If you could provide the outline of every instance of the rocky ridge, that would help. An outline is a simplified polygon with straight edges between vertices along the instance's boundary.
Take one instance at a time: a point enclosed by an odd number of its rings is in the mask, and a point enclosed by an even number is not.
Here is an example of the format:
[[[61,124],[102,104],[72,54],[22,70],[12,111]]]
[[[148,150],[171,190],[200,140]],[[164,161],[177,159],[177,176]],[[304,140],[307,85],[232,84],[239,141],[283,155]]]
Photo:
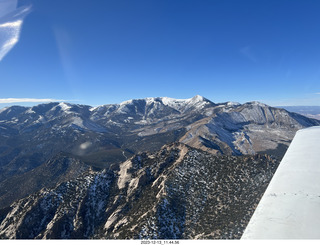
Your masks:
[[[279,163],[276,159],[266,155],[242,156],[215,156],[209,153],[178,143],[163,146],[161,150],[155,153],[142,153],[134,156],[121,164],[118,171],[105,170],[96,172],[92,170],[86,171],[75,179],[64,182],[51,189],[46,188],[14,203],[9,207],[0,210],[0,237],[7,239],[67,239],[71,238],[78,239],[86,238],[103,239],[236,239],[240,237],[253,212]]]
[[[75,173],[82,173],[73,170],[73,167],[68,167],[63,171],[51,176],[52,184],[38,176],[47,176],[45,165],[57,156],[69,158],[84,169],[91,167],[98,170],[106,169],[115,170],[119,169],[119,164],[137,153],[144,151],[158,151],[163,145],[173,142],[180,142],[216,155],[241,155],[263,153],[282,156],[297,130],[306,127],[320,125],[318,120],[310,119],[282,109],[270,107],[258,102],[250,102],[243,104],[229,102],[216,104],[201,96],[196,96],[189,99],[151,98],[131,100],[119,104],[94,107],[64,103],[54,103],[42,104],[32,107],[24,107],[14,106],[0,110],[0,185],[2,192],[0,192],[0,207],[4,207],[16,200],[39,190],[43,187],[49,187],[67,179],[66,175],[76,177]],[[29,179],[37,179],[37,183],[27,184]],[[16,192],[8,192],[13,186],[17,188]]]

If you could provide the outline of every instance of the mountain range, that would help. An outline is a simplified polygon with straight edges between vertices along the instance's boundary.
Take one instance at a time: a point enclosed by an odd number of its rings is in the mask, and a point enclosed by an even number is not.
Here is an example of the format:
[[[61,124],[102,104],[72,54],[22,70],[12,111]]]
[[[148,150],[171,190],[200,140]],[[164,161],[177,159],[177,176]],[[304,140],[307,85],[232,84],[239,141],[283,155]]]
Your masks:
[[[152,98],[129,100],[122,103],[95,107],[65,103],[51,103],[28,107],[13,106],[0,110],[0,237],[5,238],[187,238],[239,238],[270,179],[297,130],[307,127],[320,125],[320,121],[257,102],[239,103],[215,103],[198,95],[190,99]]]

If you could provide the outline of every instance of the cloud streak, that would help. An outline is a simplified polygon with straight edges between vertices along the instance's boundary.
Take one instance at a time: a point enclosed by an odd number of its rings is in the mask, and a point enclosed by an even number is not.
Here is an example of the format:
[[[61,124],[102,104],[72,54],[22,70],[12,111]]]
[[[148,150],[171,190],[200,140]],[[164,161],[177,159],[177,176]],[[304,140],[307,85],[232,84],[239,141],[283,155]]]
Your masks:
[[[4,58],[13,47],[18,43],[23,22],[24,17],[30,12],[31,8],[30,6],[26,6],[17,8],[17,0],[0,0],[0,62]]]
[[[47,98],[43,99],[33,98],[0,98],[0,104],[18,103],[41,103],[58,102],[64,102],[68,100],[63,100]]]

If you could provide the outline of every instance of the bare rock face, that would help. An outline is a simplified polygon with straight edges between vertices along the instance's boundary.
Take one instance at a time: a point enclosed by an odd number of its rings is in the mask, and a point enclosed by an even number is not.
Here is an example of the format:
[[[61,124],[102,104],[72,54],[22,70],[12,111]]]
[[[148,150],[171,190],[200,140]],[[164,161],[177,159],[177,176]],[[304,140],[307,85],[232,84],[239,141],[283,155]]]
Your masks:
[[[216,104],[201,96],[196,96],[190,99],[154,98],[131,100],[118,104],[95,107],[65,103],[51,103],[28,107],[13,106],[0,110],[0,204],[1,236],[11,238],[143,238],[147,237],[166,238],[237,238],[250,214],[253,208],[274,170],[275,160],[263,154],[273,155],[281,158],[298,129],[320,125],[320,121],[257,102],[241,104],[231,102]],[[99,209],[97,217],[91,214],[95,209]],[[174,142],[180,144],[168,146]]]
[[[260,103],[255,102],[242,105],[228,107],[222,106],[221,112],[215,113],[211,113],[213,116],[205,118],[196,122],[189,126],[189,130],[179,141],[201,149],[209,151],[215,154],[233,154],[238,155],[272,152],[280,156],[284,150],[277,152],[277,149],[283,145],[285,149],[290,143],[296,131],[304,127],[309,126],[316,122],[295,114],[290,113],[284,110],[270,107]]]
[[[136,155],[121,164],[118,171],[105,170],[97,172],[91,170],[85,172],[77,178],[60,184],[50,189],[43,189],[39,192],[13,203],[10,207],[0,210],[0,237],[8,239],[28,238],[47,239],[60,238],[65,239],[69,238],[144,239],[236,239],[240,237],[271,178],[278,165],[278,161],[266,155],[240,156],[215,156],[209,153],[181,144],[165,145],[160,151],[153,153],[144,153]]]

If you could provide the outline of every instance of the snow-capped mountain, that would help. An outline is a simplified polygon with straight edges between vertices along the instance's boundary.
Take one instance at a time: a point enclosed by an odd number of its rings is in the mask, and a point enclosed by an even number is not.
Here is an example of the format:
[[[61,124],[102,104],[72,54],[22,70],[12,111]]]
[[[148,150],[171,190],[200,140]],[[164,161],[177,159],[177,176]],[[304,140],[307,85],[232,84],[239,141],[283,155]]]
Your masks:
[[[192,124],[188,127],[188,132],[180,140],[181,142],[216,153],[227,154],[253,154],[259,152],[266,152],[281,155],[285,150],[291,141],[298,129],[319,124],[319,121],[309,119],[294,113],[290,113],[284,109],[274,108],[258,102],[249,102],[242,105],[238,104],[228,104],[219,106],[220,110],[216,112],[217,108],[208,109],[207,112],[210,116],[203,119]]]
[[[13,182],[18,191],[11,193],[0,191],[0,208],[8,205],[17,199],[48,186],[48,182],[39,180],[37,184],[27,185],[25,181],[34,177],[44,170],[43,166],[59,155],[71,157],[73,163],[80,162],[88,167],[114,170],[119,168],[119,164],[135,154],[144,151],[156,151],[166,144],[174,142],[180,142],[196,148],[204,150],[216,155],[242,155],[260,153],[265,153],[282,156],[297,130],[306,127],[320,125],[319,121],[277,108],[273,108],[258,102],[251,102],[243,104],[231,102],[216,104],[201,96],[196,96],[189,99],[156,98],[136,99],[127,101],[117,104],[94,107],[65,103],[54,103],[42,104],[32,107],[24,107],[16,106],[0,109],[0,184],[1,190],[11,190]],[[63,176],[71,176],[72,168],[67,167]],[[55,183],[59,182],[61,174],[57,174]]]
[[[189,147],[183,144],[176,143],[163,146],[160,151],[153,153],[142,153],[135,156],[122,163],[117,171],[104,170],[96,172],[91,169],[74,179],[59,184],[52,188],[45,188],[38,192],[15,202],[9,207],[0,210],[0,239],[70,239],[94,238],[99,239],[230,239],[240,238],[242,233],[271,178],[278,164],[276,160],[265,155],[245,156],[226,156],[218,157],[206,152]]]
[[[159,98],[150,98],[129,100],[116,105],[105,105],[97,107],[91,109],[92,114],[91,119],[97,121],[107,124],[112,122],[116,125],[120,125],[124,123],[133,123],[137,125],[143,125],[169,120],[172,118],[179,118],[191,112],[196,113],[201,113],[202,110],[209,107],[214,106],[214,103],[198,95],[189,99],[174,99],[165,97]]]

